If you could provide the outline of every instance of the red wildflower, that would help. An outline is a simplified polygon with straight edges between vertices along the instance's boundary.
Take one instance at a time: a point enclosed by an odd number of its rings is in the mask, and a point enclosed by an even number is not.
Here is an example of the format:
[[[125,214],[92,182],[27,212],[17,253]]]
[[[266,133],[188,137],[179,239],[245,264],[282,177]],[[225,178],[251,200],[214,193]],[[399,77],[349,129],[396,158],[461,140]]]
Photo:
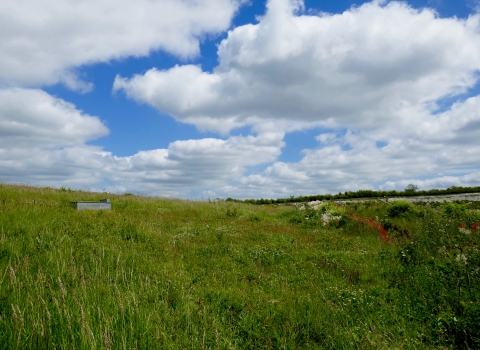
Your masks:
[[[464,225],[461,223],[458,225],[460,228],[463,228]]]
[[[472,229],[475,231],[479,231],[478,230],[479,223],[477,222],[473,225]]]
[[[387,235],[386,230],[382,229],[380,232],[383,240],[386,242],[388,242],[388,238]]]
[[[381,223],[377,222],[371,218],[364,217],[357,215],[353,213],[350,213],[350,216],[355,219],[365,223],[368,225],[368,229],[371,230],[377,230],[381,235],[382,239],[386,242],[388,242],[387,232],[386,231]]]

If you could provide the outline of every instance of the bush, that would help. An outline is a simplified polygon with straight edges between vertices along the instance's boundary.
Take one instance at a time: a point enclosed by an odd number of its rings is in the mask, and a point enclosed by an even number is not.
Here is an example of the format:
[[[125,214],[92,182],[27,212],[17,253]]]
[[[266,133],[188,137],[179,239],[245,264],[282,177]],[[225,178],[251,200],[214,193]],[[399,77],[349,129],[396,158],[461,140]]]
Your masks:
[[[388,216],[392,218],[394,217],[398,217],[406,214],[414,212],[414,210],[413,206],[410,202],[402,200],[400,200],[392,203],[392,204],[388,209]]]
[[[467,217],[468,212],[467,214],[467,209],[465,204],[449,203],[448,203],[444,205],[442,212],[445,217],[458,219]]]

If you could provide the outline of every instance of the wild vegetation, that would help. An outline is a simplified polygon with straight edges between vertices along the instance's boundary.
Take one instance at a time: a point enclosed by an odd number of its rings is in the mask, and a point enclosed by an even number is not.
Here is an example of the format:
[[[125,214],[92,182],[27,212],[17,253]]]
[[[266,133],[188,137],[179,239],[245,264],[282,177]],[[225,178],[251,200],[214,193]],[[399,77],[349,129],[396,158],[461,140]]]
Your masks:
[[[406,202],[385,203],[370,201],[339,206],[327,201],[314,206],[256,205],[227,202],[198,202],[111,194],[112,211],[76,211],[69,206],[70,201],[102,199],[106,194],[0,185],[0,343],[4,349],[150,349],[155,348],[196,349],[478,349],[480,345],[480,264],[479,203],[413,204]]]

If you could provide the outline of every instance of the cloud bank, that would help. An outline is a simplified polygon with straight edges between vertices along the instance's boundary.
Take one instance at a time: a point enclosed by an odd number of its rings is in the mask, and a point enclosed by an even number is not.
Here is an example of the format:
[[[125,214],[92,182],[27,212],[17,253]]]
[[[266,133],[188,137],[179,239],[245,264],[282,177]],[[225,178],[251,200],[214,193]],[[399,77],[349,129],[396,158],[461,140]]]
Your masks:
[[[143,74],[115,78],[112,90],[140,103],[147,104],[183,123],[220,133],[224,137],[172,142],[168,148],[140,152],[129,157],[119,157],[87,143],[109,133],[98,117],[87,115],[68,103],[38,90],[11,88],[0,91],[4,104],[0,108],[0,178],[47,185],[64,184],[72,186],[177,196],[202,196],[202,192],[221,197],[272,197],[373,188],[404,188],[407,183],[416,183],[421,187],[441,187],[453,185],[480,185],[480,144],[480,96],[465,95],[478,83],[480,66],[480,15],[474,13],[466,19],[440,18],[430,9],[414,9],[405,3],[373,1],[338,14],[305,15],[302,1],[269,0],[265,15],[257,22],[232,29],[218,47],[219,65],[211,72],[202,71],[201,67],[187,64],[164,70],[153,68]],[[19,15],[7,25],[16,33],[24,33],[27,44],[15,51],[15,41],[1,41],[10,54],[0,59],[0,80],[5,85],[30,85],[62,82],[80,90],[89,88],[74,76],[75,67],[122,57],[146,55],[152,50],[163,49],[183,57],[198,54],[198,37],[207,32],[218,32],[227,28],[238,3],[214,0],[201,2],[164,2],[144,1],[130,14],[126,5],[117,9],[105,0],[90,14],[92,2],[79,4],[79,19],[75,19],[59,49],[46,45],[44,51],[36,49],[35,25],[52,31],[40,8],[23,30],[21,24],[30,20]],[[304,150],[299,162],[279,162],[285,132],[318,129],[317,148]],[[252,135],[228,136],[237,127],[251,128]],[[65,56],[66,41],[80,57]],[[14,67],[20,57],[25,58],[25,73]],[[57,8],[46,1],[51,7],[68,15],[71,4]],[[163,16],[171,28],[155,22],[155,15]],[[101,20],[101,10],[111,13],[107,21]],[[176,6],[183,6],[184,12],[168,12]],[[444,109],[445,98],[457,101]],[[129,12],[128,26],[120,25]]]
[[[79,110],[73,105],[39,90],[17,88],[0,91],[0,178],[5,181],[16,182],[20,179],[25,183],[57,187],[65,186],[118,192],[129,191],[145,194],[176,196],[194,195],[192,188],[211,188],[242,177],[246,167],[275,161],[284,145],[283,134],[270,132],[255,136],[232,136],[225,140],[213,138],[172,142],[168,148],[140,152],[130,157],[118,157],[95,146],[91,146],[87,143],[110,133],[98,117],[88,115]]]

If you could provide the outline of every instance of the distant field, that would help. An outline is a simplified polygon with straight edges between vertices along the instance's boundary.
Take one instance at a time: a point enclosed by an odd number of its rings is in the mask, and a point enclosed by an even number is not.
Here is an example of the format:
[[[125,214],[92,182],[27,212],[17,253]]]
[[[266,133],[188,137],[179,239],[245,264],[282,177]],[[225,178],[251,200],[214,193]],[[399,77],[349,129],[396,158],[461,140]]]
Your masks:
[[[202,202],[33,188],[0,184],[0,347],[8,349],[362,349],[480,349],[480,202],[414,204],[404,201],[321,204],[317,208],[223,202]],[[68,206],[71,201],[97,201],[107,197],[112,201],[112,211],[77,211]]]
[[[470,201],[480,201],[480,193],[467,193],[463,194],[449,194],[445,195],[425,196],[418,196],[398,197],[394,197],[376,200],[383,200],[387,202],[392,202],[400,200],[406,201],[414,203],[419,202],[425,202],[429,203],[434,202],[441,202]],[[336,202],[342,203],[346,203],[362,201],[369,200],[367,199],[354,199],[350,200],[337,200]]]

